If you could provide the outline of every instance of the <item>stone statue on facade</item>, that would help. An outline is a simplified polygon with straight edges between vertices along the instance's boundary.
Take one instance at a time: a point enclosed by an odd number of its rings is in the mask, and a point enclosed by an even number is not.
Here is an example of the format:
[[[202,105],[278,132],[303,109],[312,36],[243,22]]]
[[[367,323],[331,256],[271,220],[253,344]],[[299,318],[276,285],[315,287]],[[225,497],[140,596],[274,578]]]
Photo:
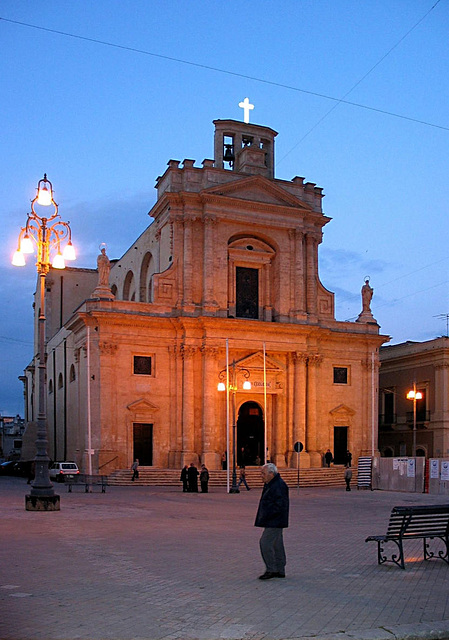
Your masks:
[[[92,295],[92,298],[97,299],[113,300],[115,297],[111,290],[109,283],[109,278],[111,267],[110,261],[106,253],[106,247],[101,245],[100,253],[97,258],[98,279],[98,283]]]
[[[109,286],[110,263],[109,259],[106,254],[106,248],[102,246],[100,253],[97,258],[97,266],[99,275],[98,282],[98,286]]]
[[[362,305],[362,310],[357,319],[356,322],[377,324],[377,322],[374,318],[371,309],[371,302],[373,295],[373,289],[368,282],[370,282],[369,277],[365,277],[365,282],[361,289]]]

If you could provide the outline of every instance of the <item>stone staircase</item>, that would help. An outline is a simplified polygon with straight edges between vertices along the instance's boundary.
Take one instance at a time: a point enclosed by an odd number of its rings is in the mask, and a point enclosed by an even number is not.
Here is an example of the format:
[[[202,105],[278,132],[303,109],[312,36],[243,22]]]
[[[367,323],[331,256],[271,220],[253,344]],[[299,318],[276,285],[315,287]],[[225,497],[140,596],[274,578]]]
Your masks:
[[[180,475],[180,470],[168,469],[160,469],[153,467],[141,467],[139,469],[139,479],[131,482],[132,471],[127,469],[115,471],[108,476],[108,483],[112,486],[171,486],[181,488]],[[344,487],[344,466],[332,466],[328,468],[314,468],[300,469],[300,487],[316,487],[320,486],[331,487]],[[262,487],[262,481],[259,467],[246,467],[246,474],[247,482],[250,487]],[[225,487],[227,480],[226,471],[214,470],[210,472],[209,487]],[[287,469],[280,469],[280,474],[290,487],[297,487],[297,469],[291,468]],[[352,483],[356,486],[357,476],[357,469],[352,467],[353,474]],[[232,469],[229,480],[232,484]],[[241,489],[246,490],[242,484]],[[238,469],[237,471],[237,482],[238,480]]]

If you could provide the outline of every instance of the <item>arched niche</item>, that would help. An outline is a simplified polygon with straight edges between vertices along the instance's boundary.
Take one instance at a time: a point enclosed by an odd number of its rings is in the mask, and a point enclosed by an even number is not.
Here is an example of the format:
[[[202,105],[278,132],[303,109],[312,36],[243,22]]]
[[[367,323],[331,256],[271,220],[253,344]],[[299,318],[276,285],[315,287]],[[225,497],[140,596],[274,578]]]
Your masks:
[[[142,302],[151,302],[152,294],[151,290],[151,286],[152,276],[154,272],[154,261],[153,256],[151,252],[147,252],[144,256],[142,261],[140,273],[139,290],[139,300]]]
[[[130,269],[126,275],[123,287],[123,300],[132,300],[134,294],[135,298],[135,290],[134,273]]]

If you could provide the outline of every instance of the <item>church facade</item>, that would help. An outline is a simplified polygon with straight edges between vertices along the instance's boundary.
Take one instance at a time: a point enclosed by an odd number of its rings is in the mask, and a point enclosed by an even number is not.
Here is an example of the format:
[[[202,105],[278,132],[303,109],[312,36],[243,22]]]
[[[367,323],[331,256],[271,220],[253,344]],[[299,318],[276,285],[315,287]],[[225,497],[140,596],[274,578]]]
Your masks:
[[[47,406],[50,458],[75,460],[82,469],[105,473],[130,466],[136,456],[142,465],[169,469],[199,461],[211,469],[219,469],[224,451],[233,457],[233,437],[239,464],[253,465],[268,458],[281,467],[296,466],[295,442],[302,442],[301,466],[321,467],[323,453],[330,447],[338,464],[350,448],[354,461],[377,450],[377,389],[379,348],[386,340],[370,310],[371,295],[363,297],[363,309],[356,323],[335,320],[334,296],[321,284],[318,273],[318,249],[328,217],[322,213],[322,189],[298,176],[287,182],[274,177],[274,152],[276,132],[267,127],[230,120],[215,120],[214,158],[196,166],[194,160],[170,161],[164,174],[157,179],[157,201],[149,214],[154,220],[121,258],[107,265],[99,262],[100,280],[96,271],[71,268],[63,277],[51,270],[47,290]],[[27,415],[33,420],[34,362],[27,368]],[[64,294],[57,280],[65,277]]]

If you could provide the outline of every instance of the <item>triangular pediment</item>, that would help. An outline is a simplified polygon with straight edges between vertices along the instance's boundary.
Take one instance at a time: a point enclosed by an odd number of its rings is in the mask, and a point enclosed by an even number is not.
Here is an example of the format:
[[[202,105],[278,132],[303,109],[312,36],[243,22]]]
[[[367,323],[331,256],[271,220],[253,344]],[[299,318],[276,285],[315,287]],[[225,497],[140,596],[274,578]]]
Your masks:
[[[158,407],[147,400],[143,399],[139,399],[126,406],[128,410],[134,413],[141,413],[158,411],[160,407]]]
[[[244,358],[236,363],[238,367],[243,367],[249,369],[264,371],[264,360],[263,351],[260,351]],[[284,369],[280,363],[270,356],[266,355],[265,360],[265,365],[266,371],[271,373],[278,372],[283,372]]]
[[[204,194],[222,196],[239,199],[259,202],[268,204],[298,208],[310,211],[311,207],[281,187],[262,176],[253,176],[244,178],[209,188],[201,192]]]
[[[355,415],[355,411],[346,405],[345,404],[341,404],[336,407],[330,411],[330,414],[334,416],[334,417],[339,416],[353,416]]]

